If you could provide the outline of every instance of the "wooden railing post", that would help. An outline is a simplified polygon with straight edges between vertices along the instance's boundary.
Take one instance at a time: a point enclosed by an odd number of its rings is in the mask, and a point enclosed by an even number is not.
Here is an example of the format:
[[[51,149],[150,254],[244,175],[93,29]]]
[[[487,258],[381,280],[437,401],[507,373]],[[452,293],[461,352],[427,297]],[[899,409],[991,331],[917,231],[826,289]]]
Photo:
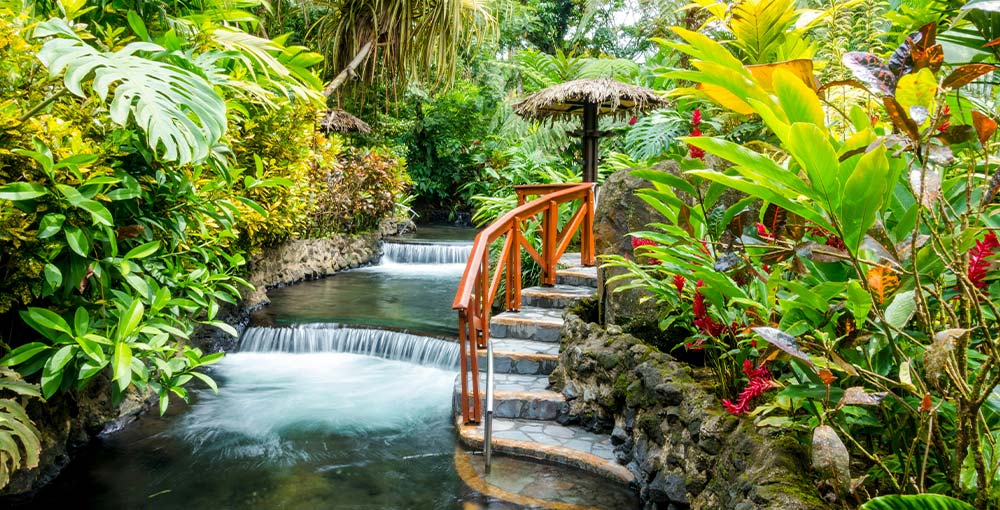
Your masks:
[[[556,282],[555,266],[556,268],[556,252],[558,237],[558,216],[559,218],[558,204],[554,201],[549,201],[547,209],[545,211],[543,221],[543,258],[544,262],[542,270],[542,284],[546,286],[554,286]]]
[[[594,190],[592,187],[584,200],[582,205],[585,209],[583,223],[581,227],[581,263],[585,266],[592,266],[596,264],[594,236],[593,229],[595,209],[594,196]]]
[[[509,234],[512,238],[511,244],[511,248],[508,254],[507,269],[507,279],[506,294],[507,298],[506,307],[508,311],[519,311],[521,307],[521,291],[522,287],[521,268],[521,225],[519,217],[515,216],[513,220],[513,227]]]

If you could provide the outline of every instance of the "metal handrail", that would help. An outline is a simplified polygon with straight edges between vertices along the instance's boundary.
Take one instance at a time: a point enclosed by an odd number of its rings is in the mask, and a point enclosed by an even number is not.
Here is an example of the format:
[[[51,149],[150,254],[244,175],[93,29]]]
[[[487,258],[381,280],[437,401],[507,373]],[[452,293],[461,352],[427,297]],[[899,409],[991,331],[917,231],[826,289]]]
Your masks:
[[[515,208],[481,231],[476,237],[452,306],[459,313],[459,329],[461,384],[461,407],[463,422],[467,424],[479,423],[482,412],[481,395],[479,386],[478,349],[489,349],[489,327],[492,305],[497,294],[502,277],[506,276],[505,309],[515,311],[521,308],[521,253],[522,249],[535,259],[542,268],[544,285],[554,285],[556,266],[559,258],[566,250],[578,230],[580,231],[581,263],[591,266],[595,264],[593,232],[594,197],[594,183],[533,186],[518,187],[519,203],[528,195],[543,195]],[[524,237],[522,229],[528,220],[541,214],[542,254],[538,252]],[[579,200],[580,205],[562,230],[558,228],[559,205]],[[502,238],[503,243],[496,269],[490,270],[489,247]]]
[[[484,429],[484,446],[485,474],[490,474],[491,470],[492,442],[492,429],[494,409],[494,365],[493,346],[492,342],[487,342],[487,370],[486,393],[486,405]]]

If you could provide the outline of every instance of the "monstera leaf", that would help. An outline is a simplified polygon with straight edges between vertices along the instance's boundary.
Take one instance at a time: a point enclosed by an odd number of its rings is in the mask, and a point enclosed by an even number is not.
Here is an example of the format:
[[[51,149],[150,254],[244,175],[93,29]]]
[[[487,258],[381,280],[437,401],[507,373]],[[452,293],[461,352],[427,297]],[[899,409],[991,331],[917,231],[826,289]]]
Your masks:
[[[84,83],[91,79],[90,86],[100,99],[108,101],[109,93],[113,92],[108,108],[112,120],[123,127],[131,116],[146,134],[148,146],[163,160],[185,164],[204,160],[224,133],[226,126],[226,109],[224,101],[202,77],[179,67],[138,56],[137,52],[162,52],[163,48],[152,43],[134,42],[115,52],[102,52],[85,43],[62,19],[52,19],[38,25],[33,34],[37,37],[54,37],[43,45],[37,56],[54,78],[64,72],[63,82],[68,91],[85,98]]]

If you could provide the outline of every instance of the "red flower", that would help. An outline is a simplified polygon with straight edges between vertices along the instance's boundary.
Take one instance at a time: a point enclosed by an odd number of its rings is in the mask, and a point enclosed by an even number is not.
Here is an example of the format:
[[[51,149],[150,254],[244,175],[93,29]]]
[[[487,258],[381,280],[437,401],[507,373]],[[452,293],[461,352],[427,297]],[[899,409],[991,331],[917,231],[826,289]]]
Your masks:
[[[631,243],[633,250],[641,246],[657,246],[658,244],[651,240],[632,237]],[[657,265],[662,262],[654,259],[649,261],[650,264]]]
[[[996,254],[996,250],[1000,247],[1000,243],[994,231],[990,231],[980,240],[976,241],[975,245],[969,252],[970,262],[968,272],[968,278],[977,288],[981,289],[987,286],[986,278],[990,263],[987,259]]]
[[[942,113],[943,122],[937,127],[937,132],[943,132],[949,128],[950,124],[950,116],[951,112],[949,106],[945,106],[941,113]]]
[[[757,231],[758,235],[761,239],[770,240],[774,240],[775,236],[769,232],[766,226],[761,223],[756,223],[755,227]]]
[[[685,277],[681,275],[675,275],[673,278],[673,282],[677,290],[679,296],[683,295],[683,289],[685,285],[686,281]]]
[[[692,131],[690,136],[695,137],[703,136],[698,126],[700,125],[702,118],[700,109],[695,109],[692,116]],[[705,155],[705,151],[704,150],[689,144],[689,156],[693,159],[703,159]]]
[[[761,396],[767,391],[777,386],[770,372],[763,363],[756,370],[748,359],[743,361],[743,371],[749,380],[748,384],[739,395],[735,404],[727,399],[723,400],[723,405],[731,414],[738,415],[743,415],[749,412],[753,409],[752,402]]]
[[[697,289],[704,285],[702,280],[698,280],[694,296],[693,307],[693,313],[695,318],[692,322],[698,328],[700,332],[708,336],[717,337],[724,333],[729,329],[726,325],[715,322],[709,315],[704,300],[704,296]]]
[[[636,124],[638,119],[637,118],[636,116],[632,116],[629,121],[629,125],[631,126]]]

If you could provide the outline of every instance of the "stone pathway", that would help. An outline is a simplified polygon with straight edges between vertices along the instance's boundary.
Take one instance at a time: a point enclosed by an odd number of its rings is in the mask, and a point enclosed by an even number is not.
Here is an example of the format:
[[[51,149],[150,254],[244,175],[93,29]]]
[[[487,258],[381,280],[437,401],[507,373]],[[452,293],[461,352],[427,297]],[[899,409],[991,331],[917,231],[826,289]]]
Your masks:
[[[523,289],[522,300],[525,305],[520,312],[506,312],[493,316],[491,322],[491,338],[494,348],[495,397],[494,402],[493,449],[498,452],[568,465],[626,484],[634,480],[633,474],[615,461],[609,436],[596,435],[581,428],[560,425],[555,420],[565,410],[566,402],[562,394],[549,389],[548,376],[557,364],[563,309],[582,298],[595,294],[597,285],[596,268],[581,267],[579,254],[568,254],[559,260],[564,268],[557,271],[557,285],[553,287],[535,287]],[[483,443],[484,425],[464,425],[458,416],[456,420],[461,441],[467,446],[481,450]],[[461,397],[459,381],[456,379],[455,394],[456,409]],[[482,390],[485,394],[485,372],[480,377]],[[481,356],[479,367],[485,371],[485,356]]]

